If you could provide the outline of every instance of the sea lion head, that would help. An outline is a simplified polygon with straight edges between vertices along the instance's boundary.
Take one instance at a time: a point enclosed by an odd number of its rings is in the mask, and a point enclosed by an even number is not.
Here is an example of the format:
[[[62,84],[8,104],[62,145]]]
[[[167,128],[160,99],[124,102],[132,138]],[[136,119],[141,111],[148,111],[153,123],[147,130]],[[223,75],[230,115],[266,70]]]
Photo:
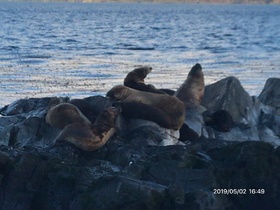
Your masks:
[[[144,80],[148,74],[152,71],[152,68],[147,66],[143,66],[145,67],[140,67],[133,70],[134,71],[129,72],[125,80],[128,79],[129,79],[133,78],[134,80],[137,79],[137,82],[141,82],[144,83]]]
[[[111,99],[119,101],[124,100],[129,94],[130,90],[131,89],[127,87],[122,85],[117,85],[107,92],[106,97],[110,98]]]
[[[102,133],[106,132],[112,128],[115,128],[115,121],[117,117],[122,110],[121,111],[121,107],[110,107],[105,109],[101,112],[93,125],[94,133],[97,135],[103,135]]]
[[[59,104],[64,103],[69,101],[69,98],[54,97],[52,97],[49,102],[47,106],[47,111],[48,111],[55,106]]]
[[[204,76],[203,74],[201,65],[198,63],[192,67],[188,75],[188,76],[200,78]]]
[[[110,118],[111,119],[115,119],[122,110],[121,107],[110,107],[106,109],[102,112],[102,115],[108,119]]]

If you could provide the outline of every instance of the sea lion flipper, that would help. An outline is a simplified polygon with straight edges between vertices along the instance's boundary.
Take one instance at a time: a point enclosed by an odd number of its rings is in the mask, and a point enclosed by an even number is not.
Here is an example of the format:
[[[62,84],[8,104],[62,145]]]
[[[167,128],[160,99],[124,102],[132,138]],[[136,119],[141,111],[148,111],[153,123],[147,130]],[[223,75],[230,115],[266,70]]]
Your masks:
[[[170,128],[171,124],[171,120],[167,113],[156,107],[141,103],[137,102],[117,102],[112,105],[121,107],[122,111],[122,115],[125,117],[134,118],[138,118],[146,120],[152,121],[165,128]]]

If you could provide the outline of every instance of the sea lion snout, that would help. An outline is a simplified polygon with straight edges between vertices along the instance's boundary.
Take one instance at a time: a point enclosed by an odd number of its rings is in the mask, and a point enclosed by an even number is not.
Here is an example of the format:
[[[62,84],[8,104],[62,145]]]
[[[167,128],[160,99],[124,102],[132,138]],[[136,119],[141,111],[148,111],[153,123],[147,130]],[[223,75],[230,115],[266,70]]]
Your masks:
[[[148,66],[141,66],[143,67],[139,67],[133,70],[131,73],[133,73],[137,74],[137,75],[142,77],[143,79],[152,71],[152,67]]]
[[[190,75],[200,77],[202,73],[202,68],[200,64],[198,63],[192,67],[189,73]]]

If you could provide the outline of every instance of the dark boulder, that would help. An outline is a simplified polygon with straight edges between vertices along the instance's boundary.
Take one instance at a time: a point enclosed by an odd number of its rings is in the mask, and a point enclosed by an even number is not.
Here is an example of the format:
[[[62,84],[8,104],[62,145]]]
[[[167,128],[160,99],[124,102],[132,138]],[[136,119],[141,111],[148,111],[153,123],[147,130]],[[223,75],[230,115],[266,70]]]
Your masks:
[[[11,150],[7,147],[1,147],[0,158],[0,175],[1,179],[0,198],[1,209],[124,209],[221,209],[262,209],[265,205],[270,209],[277,209],[278,205],[279,188],[279,149],[274,149],[271,145],[259,142],[229,143],[216,140],[199,140],[194,144],[186,146],[170,146],[162,147],[145,145],[141,146],[137,145],[130,139],[112,139],[107,145],[94,152],[83,152],[69,145],[58,145],[41,150],[29,148],[15,149]],[[246,189],[246,195],[242,194],[237,195],[232,194],[226,195],[213,189]],[[264,189],[265,193],[258,195],[248,189]]]
[[[196,139],[203,138],[208,138],[209,136],[208,132],[207,132],[205,124],[202,113],[206,110],[206,108],[202,106],[198,106],[194,107],[186,108],[186,114],[184,123],[181,128],[180,131],[180,141],[184,141],[183,142]]]
[[[218,161],[221,164],[215,166],[214,174],[218,189],[244,189],[239,191],[239,194],[230,194],[226,197],[232,205],[231,209],[279,209],[279,202],[275,198],[279,198],[280,194],[279,188],[280,186],[279,179],[280,181],[280,156],[279,149],[273,149],[273,146],[267,143],[261,142],[243,142],[243,143],[231,145],[229,146],[209,151],[209,155],[213,158],[214,161]]]
[[[202,104],[204,106],[211,112],[215,112],[220,110],[224,110],[228,111],[231,115],[233,120],[233,128],[228,132],[221,132],[208,128],[208,132],[210,137],[233,141],[271,141],[265,137],[266,133],[261,125],[261,117],[262,113],[266,111],[266,108],[257,97],[252,97],[246,92],[237,78],[233,77],[228,77],[205,87],[205,92]],[[275,145],[279,145],[274,141]]]
[[[269,78],[266,82],[264,87],[261,93],[258,98],[260,99],[260,101],[266,105],[273,107],[277,110],[278,110],[278,114],[280,115],[280,78]]]
[[[264,105],[262,106],[260,119],[259,120],[259,131],[261,140],[267,141],[270,142],[275,145],[280,145],[280,138],[279,140],[280,134],[280,96],[279,92],[280,80],[279,78],[269,78],[266,82],[266,83],[261,93],[258,98]]]
[[[235,123],[239,123],[242,122],[246,123],[250,123],[250,111],[253,105],[253,103],[250,95],[245,91],[240,82],[237,78],[233,77],[228,77],[213,84],[205,86],[204,96],[202,101],[202,105],[206,107],[208,110],[212,111],[225,110],[229,112],[232,116]]]
[[[104,146],[92,152],[85,152],[68,143],[54,144],[59,130],[50,127],[45,121],[46,111],[50,98],[23,100],[1,109],[1,113],[6,116],[0,117],[0,210],[27,209],[33,210],[42,209],[49,210],[80,209],[195,209],[227,209],[231,210],[254,209],[280,209],[279,201],[280,193],[279,179],[280,169],[280,150],[267,143],[254,141],[238,142],[233,138],[226,142],[223,138],[212,139],[203,137],[185,141],[183,145],[161,146],[167,136],[167,130],[161,128],[156,124],[148,121],[129,119],[121,119],[121,128]],[[255,100],[251,99],[251,107],[258,107],[262,110],[260,119],[247,122],[256,123],[257,135],[260,130],[260,122],[274,133],[274,124],[278,122],[276,118],[271,118],[271,111],[262,108],[262,104]],[[100,96],[85,99],[97,113],[104,106],[111,106],[110,101]],[[236,138],[241,138],[249,124],[236,123],[241,135]],[[228,191],[217,191],[213,189],[227,189]],[[228,189],[239,189],[239,195],[233,190]],[[247,195],[241,194],[244,188]],[[193,115],[201,113],[198,111]]]

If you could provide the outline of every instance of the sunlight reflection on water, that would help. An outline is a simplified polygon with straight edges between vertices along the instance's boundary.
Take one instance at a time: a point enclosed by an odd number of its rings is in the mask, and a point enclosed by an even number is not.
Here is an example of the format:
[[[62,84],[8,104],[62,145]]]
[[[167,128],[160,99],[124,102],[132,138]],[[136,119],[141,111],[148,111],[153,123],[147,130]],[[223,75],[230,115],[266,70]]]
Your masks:
[[[127,73],[139,65],[149,65],[154,69],[145,81],[154,85],[159,88],[177,89],[186,78],[190,68],[198,62],[202,65],[205,76],[205,84],[210,84],[229,76],[236,76],[250,95],[259,95],[268,77],[280,77],[280,5],[225,5],[169,4],[123,4],[111,3],[89,4],[45,3],[43,7],[41,3],[12,3],[2,2],[0,13],[0,75],[1,79],[0,88],[0,107],[10,103],[20,98],[31,97],[60,96],[68,96],[80,98],[98,94],[104,94],[114,85],[121,84]]]
[[[68,96],[76,98],[81,98],[99,94],[104,95],[109,89],[115,85],[122,84],[123,80],[127,73],[139,65],[148,65],[154,68],[146,79],[146,83],[154,84],[158,88],[168,88],[176,90],[185,79],[192,65],[185,65],[161,64],[161,63],[150,65],[150,63],[140,63],[127,61],[114,63],[113,60],[100,59],[84,57],[77,57],[76,59],[68,60],[53,60],[45,64],[20,65],[0,67],[2,77],[0,86],[1,90],[0,95],[1,99],[0,103],[1,107],[19,98],[32,97],[61,96]],[[221,64],[216,68],[209,68],[207,63],[201,63],[204,71],[206,85],[213,83],[228,76],[235,76],[240,80],[245,89],[252,95],[258,95],[261,91],[265,83],[266,78],[279,76],[280,59],[276,61],[265,62],[265,66],[258,63],[249,63],[246,65],[231,65],[230,68],[226,65]]]

